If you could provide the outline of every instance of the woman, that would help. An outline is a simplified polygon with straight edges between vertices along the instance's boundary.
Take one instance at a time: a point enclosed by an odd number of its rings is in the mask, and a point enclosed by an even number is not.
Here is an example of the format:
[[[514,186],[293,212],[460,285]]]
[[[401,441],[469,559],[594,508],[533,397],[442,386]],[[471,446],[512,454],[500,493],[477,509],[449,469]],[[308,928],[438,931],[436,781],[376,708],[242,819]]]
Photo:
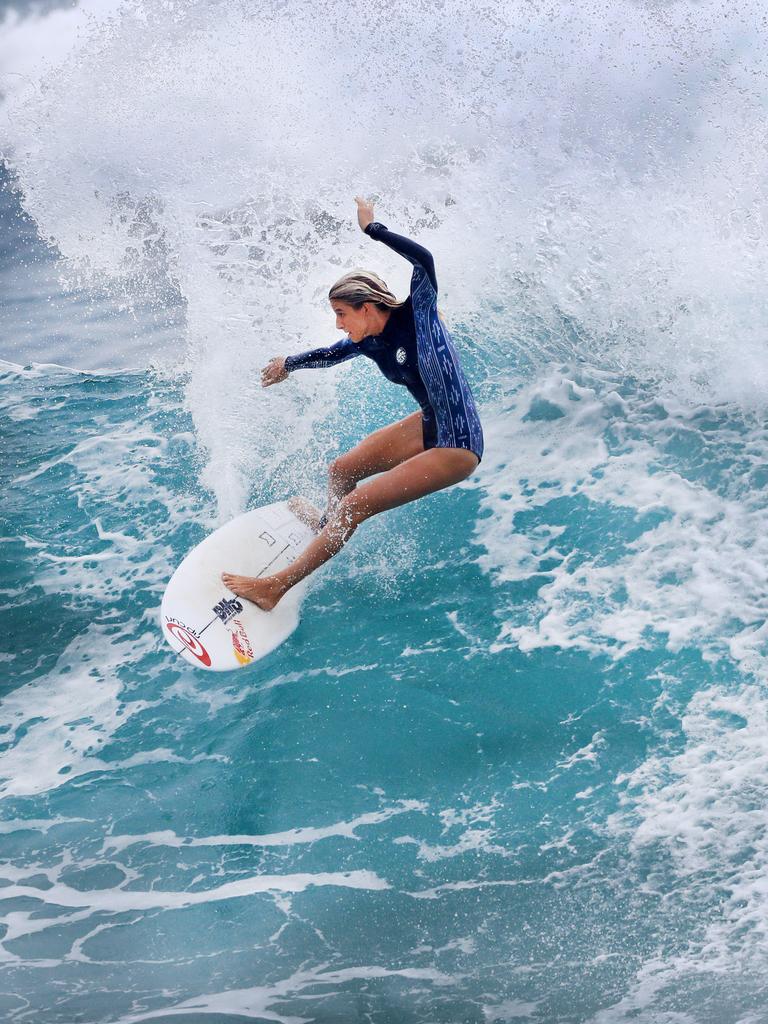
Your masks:
[[[475,404],[449,335],[437,312],[437,285],[433,258],[425,248],[373,221],[373,205],[356,196],[360,229],[402,255],[414,265],[409,298],[400,303],[377,275],[365,271],[346,274],[330,290],[329,297],[338,328],[347,332],[347,338],[331,346],[290,357],[272,359],[262,372],[262,387],[284,381],[290,372],[302,368],[331,366],[361,354],[370,357],[389,380],[407,387],[422,409],[398,422],[378,430],[329,466],[328,508],[323,516],[308,503],[295,498],[290,507],[319,534],[287,569],[268,577],[258,578],[222,573],[222,580],[230,591],[270,611],[289,589],[335,555],[365,519],[462,481],[475,470],[483,454],[483,435]],[[377,478],[358,487],[359,482],[375,474]]]

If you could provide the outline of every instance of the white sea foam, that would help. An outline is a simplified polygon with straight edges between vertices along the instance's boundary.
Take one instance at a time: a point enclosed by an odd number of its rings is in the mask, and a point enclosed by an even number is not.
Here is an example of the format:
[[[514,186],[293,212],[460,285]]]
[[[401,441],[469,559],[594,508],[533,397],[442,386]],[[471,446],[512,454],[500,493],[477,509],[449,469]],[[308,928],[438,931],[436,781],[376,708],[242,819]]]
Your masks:
[[[77,858],[67,847],[59,851],[53,864],[34,863],[22,866],[6,863],[0,865],[4,899],[24,901],[4,915],[5,932],[0,943],[0,961],[24,961],[12,948],[18,940],[82,922],[95,922],[87,931],[73,932],[66,958],[89,961],[86,944],[106,926],[101,923],[105,914],[116,916],[121,922],[125,913],[170,912],[233,900],[267,896],[278,904],[284,912],[290,913],[290,898],[315,887],[327,887],[378,892],[390,889],[389,883],[372,870],[242,874],[216,885],[200,886],[205,876],[199,875],[190,887],[180,890],[161,889],[155,885],[145,889],[140,872],[123,863],[108,863],[119,883],[92,889],[67,884],[67,877],[74,867],[79,871],[106,866],[102,859]],[[36,967],[56,967],[60,960],[36,958]]]
[[[517,1020],[530,1020],[540,1004],[540,1001],[535,1002],[516,1000],[507,1000],[500,1003],[483,1006],[483,1013],[486,1021],[492,1024]]]
[[[51,829],[60,825],[66,825],[72,823],[79,823],[86,822],[90,819],[84,818],[68,818],[57,817],[49,819],[22,819],[8,820],[0,822],[0,834],[8,835],[18,831],[39,831],[45,833]]]
[[[346,888],[377,890],[389,889],[389,884],[371,871],[359,870],[346,872],[301,873],[282,875],[256,875],[231,881],[210,889],[178,892],[154,890],[144,892],[133,889],[80,890],[57,882],[42,893],[36,887],[12,883],[3,888],[5,898],[31,897],[58,906],[116,913],[134,910],[172,909],[189,907],[211,902],[240,898],[262,893],[300,893],[312,886],[334,886]]]
[[[548,645],[606,653],[616,658],[663,641],[671,652],[688,646],[702,649],[706,657],[732,657],[746,670],[757,670],[764,662],[768,591],[768,505],[761,490],[745,488],[745,477],[766,463],[768,437],[759,422],[744,422],[740,456],[732,471],[725,466],[715,484],[692,475],[685,461],[663,453],[678,437],[694,445],[707,443],[706,420],[728,417],[728,409],[686,408],[637,396],[625,401],[598,375],[589,386],[576,380],[582,369],[554,367],[508,399],[489,422],[487,452],[481,477],[481,508],[489,515],[478,520],[476,533],[485,550],[478,563],[498,584],[540,577],[542,584],[534,606],[511,606],[494,650],[514,645],[525,651]],[[565,544],[562,538],[570,523],[575,532]],[[595,544],[595,530],[603,521],[601,543]],[[720,442],[729,444],[726,425]],[[583,544],[577,531],[587,529]],[[611,527],[617,513],[621,526]]]
[[[658,751],[632,772],[617,779],[622,795],[622,809],[608,820],[614,835],[631,836],[631,851],[642,862],[652,853],[655,860],[644,886],[650,891],[672,888],[707,908],[714,878],[720,899],[702,913],[701,928],[692,933],[677,956],[650,957],[640,970],[633,986],[615,1008],[595,1017],[595,1024],[652,1019],[686,980],[709,974],[720,979],[721,989],[751,972],[761,976],[768,951],[768,832],[768,702],[762,687],[754,685],[710,686],[695,694],[680,714],[685,743],[679,753]]]
[[[160,890],[156,885],[146,892],[141,871],[118,855],[139,843],[148,848],[168,847],[172,848],[281,847],[310,844],[335,836],[359,841],[357,830],[379,825],[403,813],[424,812],[425,805],[417,801],[406,801],[324,827],[305,826],[269,835],[219,835],[184,838],[167,831],[133,836],[107,836],[95,858],[76,854],[67,846],[59,849],[50,863],[43,858],[21,864],[6,862],[0,866],[5,898],[34,899],[34,908],[15,909],[5,916],[6,932],[0,945],[0,956],[8,961],[21,959],[12,951],[15,940],[90,919],[94,915],[178,909],[263,894],[297,894],[317,885],[376,891],[390,889],[389,883],[372,870],[284,873],[261,873],[237,878],[204,889],[195,883],[179,891]],[[72,868],[82,871],[111,866],[120,883],[96,889],[72,887],[67,880]],[[5,832],[34,831],[45,833],[56,827],[82,822],[86,819],[58,819],[8,822]],[[68,954],[69,959],[89,959],[84,946],[102,927],[97,925],[75,941]],[[131,767],[124,762],[111,768]],[[201,875],[194,882],[200,883],[205,876]]]
[[[325,826],[304,826],[278,833],[259,835],[221,835],[197,837],[182,837],[169,830],[141,835],[111,835],[104,841],[103,852],[119,851],[140,843],[180,848],[210,846],[252,846],[265,847],[312,843],[331,837],[340,837],[358,840],[357,830],[384,822],[399,814],[426,810],[426,805],[419,801],[403,801],[395,806],[360,815],[349,821],[338,822]]]
[[[72,367],[56,363],[33,362],[23,365],[8,360],[0,359],[0,376],[19,377],[26,380],[31,380],[50,377],[76,377],[82,379],[93,377],[107,377],[115,375],[114,369],[100,368],[85,371]],[[120,370],[120,378],[134,375],[146,375],[146,370],[138,368],[126,368]],[[14,393],[10,393],[9,397],[11,401],[19,396]]]
[[[99,753],[113,735],[129,718],[150,706],[146,701],[121,701],[122,686],[115,671],[124,660],[145,654],[157,645],[153,635],[114,637],[106,627],[93,624],[67,646],[50,672],[6,695],[0,707],[0,724],[10,730],[13,742],[3,754],[0,766],[0,793],[7,796],[31,795],[55,789],[79,776],[94,771],[111,773],[121,765],[101,760]]]
[[[16,96],[3,130],[29,211],[80,272],[143,283],[171,276],[187,301],[188,398],[207,465],[204,478],[225,516],[242,508],[254,475],[289,487],[315,483],[297,456],[306,451],[315,465],[328,456],[341,421],[325,429],[337,372],[300,374],[265,393],[258,385],[258,368],[269,356],[334,338],[325,292],[335,275],[353,265],[376,264],[402,293],[409,276],[403,261],[362,238],[354,225],[352,195],[363,190],[379,195],[378,215],[434,248],[445,302],[463,338],[467,331],[487,373],[567,352],[673,381],[677,390],[762,404],[766,390],[766,184],[757,153],[765,133],[764,27],[759,3],[646,5],[618,1],[609,8],[490,3],[482,20],[461,0],[439,5],[397,3],[386,18],[373,15],[364,0],[345,0],[318,11],[309,1],[248,11],[236,2],[189,4],[126,3],[37,88]],[[351,24],[365,24],[352,59],[343,46]]]
[[[161,593],[177,559],[165,539],[170,528],[200,516],[189,497],[172,493],[158,478],[157,471],[174,439],[160,436],[147,421],[127,425],[102,422],[101,429],[16,477],[11,482],[21,490],[34,481],[41,484],[51,472],[64,466],[72,471],[67,479],[55,481],[58,489],[69,496],[92,524],[79,540],[79,551],[73,553],[70,539],[41,530],[41,539],[24,535],[20,538],[32,553],[36,583],[49,593],[91,594],[113,599],[139,585],[147,586]],[[166,514],[159,537],[150,529],[126,525],[130,510],[147,503],[162,503]]]
[[[301,998],[305,989],[311,989],[318,1000],[331,997],[340,989],[354,981],[397,980],[422,982],[441,987],[457,984],[462,979],[431,968],[404,968],[396,969],[374,965],[358,965],[344,969],[330,970],[324,965],[313,970],[299,970],[283,980],[268,986],[229,990],[222,993],[208,993],[163,1009],[163,1015],[174,1016],[198,1012],[234,1014],[251,1019],[279,1020],[282,1024],[308,1024],[313,1018],[289,1016],[277,1012],[274,1005],[292,997]],[[128,1024],[158,1016],[154,1013],[122,1016],[115,1024]]]

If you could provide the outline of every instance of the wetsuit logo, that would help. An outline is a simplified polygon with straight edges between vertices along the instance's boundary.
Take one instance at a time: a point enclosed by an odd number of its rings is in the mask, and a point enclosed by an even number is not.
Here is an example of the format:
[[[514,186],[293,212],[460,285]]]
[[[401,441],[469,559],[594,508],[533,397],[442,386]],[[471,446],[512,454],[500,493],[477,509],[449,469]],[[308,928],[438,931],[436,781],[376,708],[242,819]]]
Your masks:
[[[218,604],[213,607],[213,610],[220,620],[225,624],[237,614],[243,610],[243,605],[238,599],[230,599],[224,598]]]
[[[402,347],[397,349],[395,354],[397,362],[401,365],[405,363],[407,357],[406,350]]]

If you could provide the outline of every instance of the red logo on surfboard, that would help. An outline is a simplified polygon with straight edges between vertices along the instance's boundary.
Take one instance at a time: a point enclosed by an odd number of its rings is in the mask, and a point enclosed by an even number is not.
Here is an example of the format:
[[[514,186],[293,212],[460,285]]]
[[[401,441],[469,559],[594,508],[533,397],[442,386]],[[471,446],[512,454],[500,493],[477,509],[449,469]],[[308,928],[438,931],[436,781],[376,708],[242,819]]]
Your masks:
[[[199,639],[193,631],[179,622],[170,620],[166,622],[166,627],[173,637],[181,642],[193,656],[197,658],[201,663],[207,667],[211,667],[211,658],[207,651]]]

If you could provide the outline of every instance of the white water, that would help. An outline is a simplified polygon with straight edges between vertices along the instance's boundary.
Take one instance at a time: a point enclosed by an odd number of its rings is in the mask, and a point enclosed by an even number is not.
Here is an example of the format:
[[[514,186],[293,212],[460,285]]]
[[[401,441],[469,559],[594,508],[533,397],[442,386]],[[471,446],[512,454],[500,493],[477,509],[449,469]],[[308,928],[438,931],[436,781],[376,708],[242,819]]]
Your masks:
[[[222,517],[243,508],[254,472],[282,473],[303,484],[294,460],[314,443],[314,462],[328,455],[336,427],[320,428],[333,404],[335,373],[297,375],[288,385],[263,392],[256,371],[271,356],[334,339],[325,297],[330,283],[352,265],[376,266],[401,294],[407,286],[408,267],[360,235],[354,221],[354,193],[377,197],[377,217],[430,245],[437,259],[444,306],[464,346],[479,348],[480,377],[492,383],[499,369],[567,354],[669,380],[677,392],[761,404],[768,383],[765,231],[766,187],[759,154],[765,148],[765,29],[757,3],[587,6],[490,3],[481,16],[465,3],[404,4],[378,11],[361,1],[242,6],[206,3],[129,3],[91,30],[62,65],[6,104],[3,135],[30,212],[68,259],[72,276],[108,275],[125,294],[142,294],[164,275],[176,282],[187,303],[187,350],[154,353],[155,362],[189,372],[188,399]]]

